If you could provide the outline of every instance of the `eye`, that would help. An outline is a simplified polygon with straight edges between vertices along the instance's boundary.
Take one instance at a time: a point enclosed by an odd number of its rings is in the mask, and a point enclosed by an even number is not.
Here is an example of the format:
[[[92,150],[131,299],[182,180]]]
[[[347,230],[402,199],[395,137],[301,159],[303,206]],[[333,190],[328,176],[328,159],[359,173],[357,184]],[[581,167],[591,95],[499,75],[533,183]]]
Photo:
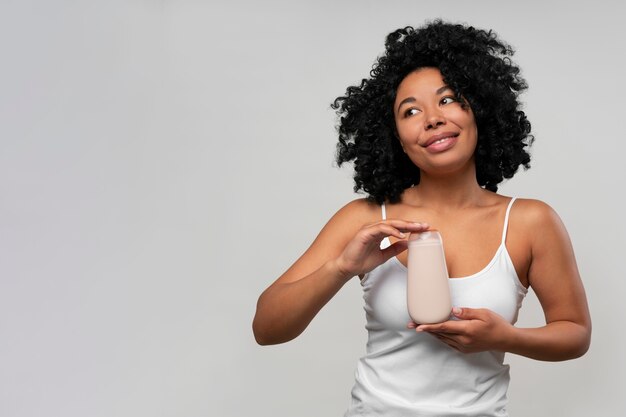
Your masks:
[[[450,96],[446,96],[441,99],[440,103],[446,105],[444,104],[449,104],[457,101],[454,97]]]
[[[404,113],[404,117],[409,117],[414,115],[418,113],[419,113],[419,111],[418,109],[413,107],[414,108],[408,108]]]

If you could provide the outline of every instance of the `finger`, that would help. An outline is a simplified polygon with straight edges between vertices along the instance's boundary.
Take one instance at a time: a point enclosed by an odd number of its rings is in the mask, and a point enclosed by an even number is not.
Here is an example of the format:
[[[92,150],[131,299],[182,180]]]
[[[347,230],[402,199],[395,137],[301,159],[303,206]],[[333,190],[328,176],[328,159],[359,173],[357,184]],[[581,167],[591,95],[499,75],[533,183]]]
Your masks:
[[[484,309],[476,309],[464,307],[465,308],[454,307],[452,311],[453,315],[457,318],[465,320],[478,319],[484,319],[485,311]]]
[[[385,260],[397,255],[406,250],[408,246],[408,242],[405,240],[399,240],[394,243],[388,247],[382,250],[381,253]]]
[[[435,332],[439,332],[443,330],[442,325],[441,323],[437,324],[419,324],[416,329],[416,331]]]
[[[415,329],[417,326],[418,325],[414,322],[410,322],[407,324],[407,328],[411,329]]]
[[[411,222],[403,220],[395,219],[388,219],[380,222],[382,224],[387,224],[392,226],[402,231],[409,232],[417,232],[421,231],[428,230],[429,226],[426,222]]]
[[[427,222],[413,222],[404,220],[396,219],[386,219],[364,225],[364,228],[370,228],[375,227],[379,225],[389,225],[398,229],[404,232],[420,232],[424,231],[429,230],[430,226]]]
[[[421,232],[429,229],[429,224],[422,222],[409,222],[402,220],[385,220],[377,223],[370,224],[365,227],[371,237],[380,240],[388,236],[393,236],[400,240],[407,238],[406,233]]]
[[[465,329],[465,325],[463,322],[455,321],[448,321],[441,323],[437,324],[425,325],[419,325],[415,331],[423,331],[433,333],[454,335],[459,334],[465,334],[464,327]]]
[[[377,240],[381,240],[389,236],[393,236],[401,240],[407,237],[405,233],[390,225],[384,224],[379,224],[368,228],[367,233],[371,238]]]

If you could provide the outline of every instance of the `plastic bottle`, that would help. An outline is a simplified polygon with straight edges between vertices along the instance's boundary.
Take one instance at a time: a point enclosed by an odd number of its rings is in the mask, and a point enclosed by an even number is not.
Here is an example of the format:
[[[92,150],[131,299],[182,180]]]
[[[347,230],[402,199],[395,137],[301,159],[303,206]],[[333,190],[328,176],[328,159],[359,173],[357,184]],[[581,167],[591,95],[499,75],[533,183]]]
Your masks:
[[[419,233],[413,233],[409,236],[408,249],[407,305],[409,314],[412,320],[419,324],[429,324],[442,322],[449,319],[452,308],[449,285],[449,279],[441,236],[435,229]]]

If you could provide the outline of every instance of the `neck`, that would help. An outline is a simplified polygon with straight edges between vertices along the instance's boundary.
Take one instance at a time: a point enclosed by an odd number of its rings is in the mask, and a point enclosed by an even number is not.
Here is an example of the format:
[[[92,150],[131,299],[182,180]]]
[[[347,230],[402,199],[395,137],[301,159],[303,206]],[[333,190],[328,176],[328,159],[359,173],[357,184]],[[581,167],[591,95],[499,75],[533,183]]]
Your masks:
[[[413,204],[427,207],[442,211],[461,208],[478,204],[485,196],[486,192],[477,182],[474,168],[470,172],[466,172],[462,174],[456,174],[444,176],[432,176],[422,171],[419,184],[406,190],[401,199],[408,204]]]

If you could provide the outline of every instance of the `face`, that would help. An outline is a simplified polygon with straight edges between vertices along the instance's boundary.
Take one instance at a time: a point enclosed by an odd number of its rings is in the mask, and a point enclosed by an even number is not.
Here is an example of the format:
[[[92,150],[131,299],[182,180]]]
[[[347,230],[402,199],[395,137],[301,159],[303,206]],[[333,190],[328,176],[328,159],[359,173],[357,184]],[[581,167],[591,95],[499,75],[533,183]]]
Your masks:
[[[423,173],[450,173],[458,171],[469,166],[474,167],[474,152],[477,142],[477,130],[474,116],[470,108],[457,100],[454,93],[445,83],[439,69],[430,67],[416,70],[405,77],[398,87],[394,107],[395,123],[400,142],[405,152]]]

